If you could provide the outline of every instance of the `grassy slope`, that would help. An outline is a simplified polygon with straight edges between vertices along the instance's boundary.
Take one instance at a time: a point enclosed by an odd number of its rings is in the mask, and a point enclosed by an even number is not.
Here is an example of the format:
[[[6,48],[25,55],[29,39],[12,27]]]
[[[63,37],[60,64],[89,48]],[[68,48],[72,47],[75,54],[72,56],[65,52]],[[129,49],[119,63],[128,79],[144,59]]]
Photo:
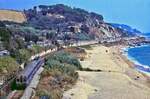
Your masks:
[[[19,23],[21,23],[25,21],[26,21],[26,19],[23,13],[21,12],[9,10],[0,10],[0,21],[11,21]]]

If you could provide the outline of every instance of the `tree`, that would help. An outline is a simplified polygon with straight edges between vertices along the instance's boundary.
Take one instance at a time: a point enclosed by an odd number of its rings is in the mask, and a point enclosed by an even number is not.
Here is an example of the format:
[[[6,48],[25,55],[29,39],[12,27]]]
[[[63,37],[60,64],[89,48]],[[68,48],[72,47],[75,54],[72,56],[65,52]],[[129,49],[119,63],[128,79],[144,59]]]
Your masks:
[[[14,59],[9,56],[3,56],[5,57],[0,57],[0,73],[2,73],[6,71],[8,73],[10,73],[16,70],[18,70],[16,69],[20,66],[19,65]]]
[[[25,44],[23,40],[19,38],[16,38],[16,42],[17,42],[19,50],[20,49],[25,48]]]
[[[102,21],[104,19],[103,16],[93,12],[90,13],[92,18],[95,18]]]
[[[30,50],[24,49],[19,49],[21,50],[17,51],[17,53],[15,57],[18,62],[21,63],[28,61],[31,55],[29,51]]]
[[[40,9],[43,15],[46,15],[48,11],[48,6],[44,5],[39,5],[39,9]]]
[[[82,25],[81,27],[81,31],[85,33],[89,33],[90,30],[88,26],[86,25]]]
[[[50,39],[54,38],[55,34],[54,32],[49,32],[51,33],[46,33],[46,39]]]
[[[10,31],[8,31],[8,30],[4,28],[0,28],[0,36],[2,41],[9,42],[11,35]]]
[[[0,23],[0,27],[5,27],[5,25],[1,20]]]
[[[33,11],[36,16],[37,13],[37,7],[35,5],[33,8],[34,10]]]
[[[39,39],[40,38],[36,35],[32,34],[26,34],[25,37],[25,41],[28,42],[32,41],[36,43]]]

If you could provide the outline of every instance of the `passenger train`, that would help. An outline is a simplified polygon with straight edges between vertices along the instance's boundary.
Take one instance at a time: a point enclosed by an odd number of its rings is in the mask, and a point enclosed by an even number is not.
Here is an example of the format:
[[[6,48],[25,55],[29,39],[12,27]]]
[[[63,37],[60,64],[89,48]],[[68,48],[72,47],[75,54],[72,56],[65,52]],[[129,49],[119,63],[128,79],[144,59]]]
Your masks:
[[[40,67],[44,66],[44,59],[39,57],[35,58],[27,67],[26,65],[25,69],[17,76],[16,81],[17,84],[22,84],[26,86],[28,86],[30,83],[32,79],[35,74],[39,69]]]
[[[45,62],[43,57],[37,57],[33,59],[29,65],[28,63],[28,67],[27,65],[24,70],[20,73],[19,74],[16,78],[16,82],[17,84],[21,84],[25,85],[26,88],[30,83],[32,79],[35,74],[39,69],[40,67],[44,66],[44,64]],[[91,41],[93,42],[88,43],[90,42],[83,42],[81,43],[80,41],[80,44],[75,45],[77,44],[73,44],[73,46],[86,45],[98,43],[94,41],[95,42]],[[58,48],[55,50],[60,50]]]

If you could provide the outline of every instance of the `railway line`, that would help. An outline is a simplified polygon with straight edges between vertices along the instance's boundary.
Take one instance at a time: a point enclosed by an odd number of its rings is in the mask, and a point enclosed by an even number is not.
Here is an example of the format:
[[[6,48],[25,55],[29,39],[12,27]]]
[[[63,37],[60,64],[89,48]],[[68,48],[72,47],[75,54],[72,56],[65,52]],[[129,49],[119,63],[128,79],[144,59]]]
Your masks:
[[[20,98],[23,99],[30,99],[31,96],[32,98],[32,93],[34,92],[34,88],[36,88],[38,84],[39,80],[40,79],[38,79],[41,72],[42,72],[42,68],[39,68],[39,71],[38,69],[34,76],[31,82],[31,84],[30,82],[24,93],[22,97]],[[99,42],[92,41],[90,42],[81,42],[77,44],[76,44],[71,45],[75,47],[76,46],[90,45],[92,44],[96,44]],[[41,57],[47,56],[46,55],[58,50],[58,48],[54,48],[56,49],[46,51],[46,52],[39,54],[40,58]],[[68,48],[68,46],[63,46],[64,48]]]
[[[5,90],[5,86],[6,87],[11,84],[11,82],[15,80],[16,78],[16,82],[19,83],[25,84],[26,87],[29,85],[33,78],[33,77],[39,69],[42,65],[43,67],[44,62],[43,59],[45,58],[43,57],[49,54],[58,50],[58,48],[56,47],[52,49],[50,49],[48,50],[40,53],[33,56],[29,59],[31,62],[28,66],[26,66],[20,73],[19,71],[15,73],[12,77],[7,80],[3,81],[5,82],[0,86],[0,92],[6,91]],[[71,47],[75,47],[79,46],[90,45],[99,43],[100,42],[93,40],[95,41],[83,41],[76,43],[75,43],[70,46],[61,46],[65,48]],[[8,92],[7,91],[5,95],[7,95],[10,93]],[[38,56],[39,59],[35,60]],[[1,96],[1,93],[0,94]]]
[[[31,64],[30,64],[23,69],[24,70],[20,72],[22,73],[18,73],[13,76],[15,77],[13,77],[9,80],[3,83],[4,84],[0,86],[0,91],[4,89],[6,85],[16,79],[19,80],[16,82],[25,84],[26,87],[29,85],[33,78],[36,73],[40,68],[41,67],[43,66],[44,62],[43,60],[45,56],[53,52],[58,51],[60,47],[55,47],[55,48],[47,50],[48,51],[44,51],[31,57],[29,60],[31,61]],[[101,43],[100,40],[94,40],[90,41],[84,41],[76,42],[72,44],[67,46],[63,45],[60,46],[64,48],[75,47],[89,45],[97,44]],[[106,42],[112,43],[110,42],[115,42],[114,38],[113,40],[109,39],[110,40]],[[38,63],[34,61],[38,61],[39,60],[34,60],[38,57],[40,59],[39,63]],[[117,41],[121,39],[116,39],[116,42],[119,42]],[[16,75],[19,74],[19,76]],[[40,62],[40,66],[39,64]],[[17,79],[18,78],[20,79]]]

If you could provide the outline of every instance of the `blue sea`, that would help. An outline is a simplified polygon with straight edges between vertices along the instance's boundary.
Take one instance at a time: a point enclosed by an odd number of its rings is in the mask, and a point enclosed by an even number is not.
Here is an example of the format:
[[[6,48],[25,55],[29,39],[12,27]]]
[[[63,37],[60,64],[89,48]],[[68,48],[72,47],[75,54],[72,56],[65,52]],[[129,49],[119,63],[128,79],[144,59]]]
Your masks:
[[[136,69],[143,72],[150,73],[150,45],[145,45],[138,47],[134,47],[125,49],[125,53],[129,60],[133,61],[135,64]]]

